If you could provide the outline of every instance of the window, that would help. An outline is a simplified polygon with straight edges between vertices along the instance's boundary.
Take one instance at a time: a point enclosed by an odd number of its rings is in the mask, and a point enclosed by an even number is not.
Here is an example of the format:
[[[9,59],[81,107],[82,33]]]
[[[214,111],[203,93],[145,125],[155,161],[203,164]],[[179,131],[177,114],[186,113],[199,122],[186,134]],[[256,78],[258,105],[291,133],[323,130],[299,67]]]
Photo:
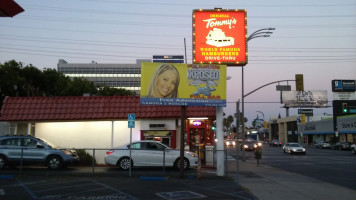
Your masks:
[[[25,138],[24,141],[24,146],[29,147],[36,147],[38,142],[36,140],[29,138]]]
[[[142,149],[141,145],[142,147],[141,143],[135,143],[131,145],[131,149]]]
[[[16,146],[21,146],[21,138],[12,138],[10,139],[6,139],[1,141],[1,145]]]

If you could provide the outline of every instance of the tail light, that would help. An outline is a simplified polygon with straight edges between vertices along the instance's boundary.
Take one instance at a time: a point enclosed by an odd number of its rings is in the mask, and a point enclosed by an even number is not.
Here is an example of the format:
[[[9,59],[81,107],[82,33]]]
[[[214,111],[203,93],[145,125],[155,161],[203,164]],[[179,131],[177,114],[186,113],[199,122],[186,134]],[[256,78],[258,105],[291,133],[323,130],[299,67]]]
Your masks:
[[[112,154],[114,151],[115,150],[109,150],[105,153],[108,155]]]

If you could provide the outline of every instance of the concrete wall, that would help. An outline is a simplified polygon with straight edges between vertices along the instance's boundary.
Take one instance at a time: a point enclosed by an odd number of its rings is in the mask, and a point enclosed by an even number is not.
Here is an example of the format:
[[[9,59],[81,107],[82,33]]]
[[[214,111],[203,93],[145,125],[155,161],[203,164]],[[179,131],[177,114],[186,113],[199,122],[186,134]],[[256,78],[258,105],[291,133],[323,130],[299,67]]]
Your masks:
[[[0,136],[9,135],[10,133],[10,123],[6,122],[0,122]]]
[[[62,148],[89,149],[86,151],[92,155],[93,153],[93,148],[97,149],[95,152],[96,158],[98,163],[102,163],[107,149],[111,148],[111,143],[114,147],[126,144],[130,142],[130,131],[127,121],[114,121],[113,134],[113,141],[112,138],[112,121],[99,121],[97,122],[62,122],[40,123],[36,123],[35,132],[35,137],[43,138]],[[132,130],[132,141],[136,141],[140,140],[140,121],[136,121],[135,126]]]

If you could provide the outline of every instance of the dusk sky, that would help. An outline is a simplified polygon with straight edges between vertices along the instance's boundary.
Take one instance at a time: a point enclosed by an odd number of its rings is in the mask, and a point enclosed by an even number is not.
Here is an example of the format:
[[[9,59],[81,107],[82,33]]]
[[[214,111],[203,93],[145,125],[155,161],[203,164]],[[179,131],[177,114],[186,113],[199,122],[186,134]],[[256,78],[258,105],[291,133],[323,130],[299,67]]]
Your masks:
[[[304,0],[295,1],[277,0],[253,0],[249,1],[235,0],[215,1],[199,0],[191,1],[183,0],[179,1],[107,0],[39,0],[33,1],[15,0],[25,11],[12,18],[0,18],[0,64],[13,59],[26,65],[31,64],[40,69],[57,67],[58,60],[63,59],[70,63],[89,63],[93,61],[100,63],[135,63],[137,59],[152,59],[152,55],[185,55],[184,40],[185,38],[188,64],[192,62],[192,9],[211,9],[215,8],[232,9],[246,9],[248,35],[257,30],[270,27],[276,28],[269,38],[254,38],[248,42],[248,64],[244,67],[245,87],[245,94],[267,83],[282,80],[293,80],[296,74],[304,74],[304,90],[327,90],[328,105],[332,107],[333,95],[331,88],[331,79],[356,80],[356,1],[352,0],[335,1],[331,0],[316,1]],[[286,112],[280,101],[280,93],[276,91],[276,83],[259,90],[245,98],[245,113],[249,125],[257,115],[261,118],[263,112],[265,121],[280,115],[285,118]],[[227,76],[232,76],[227,82],[227,107],[223,110],[228,115],[233,115],[236,110],[236,101],[241,98],[241,67],[229,67]],[[314,115],[332,114],[332,108],[314,108]],[[290,115],[296,115],[298,108],[290,108]],[[291,81],[287,83],[295,90],[295,82]]]

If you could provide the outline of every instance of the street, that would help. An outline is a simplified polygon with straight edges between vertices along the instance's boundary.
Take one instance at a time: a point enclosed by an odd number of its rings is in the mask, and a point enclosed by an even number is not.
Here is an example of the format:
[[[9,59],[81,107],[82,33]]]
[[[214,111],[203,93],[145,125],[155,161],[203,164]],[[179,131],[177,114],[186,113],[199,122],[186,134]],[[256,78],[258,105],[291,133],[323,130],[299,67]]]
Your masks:
[[[313,147],[306,147],[307,151],[307,155],[291,155],[282,152],[282,147],[271,147],[266,144],[264,144],[262,152],[262,158],[260,161],[260,165],[268,165],[277,168],[314,178],[319,180],[343,186],[351,189],[356,190],[356,155],[351,154],[351,151],[345,151],[326,149],[316,149]],[[228,156],[236,157],[236,149],[233,147],[227,147]],[[254,159],[254,152],[245,152],[245,159],[250,160]],[[242,159],[242,152],[240,152],[240,159]]]

